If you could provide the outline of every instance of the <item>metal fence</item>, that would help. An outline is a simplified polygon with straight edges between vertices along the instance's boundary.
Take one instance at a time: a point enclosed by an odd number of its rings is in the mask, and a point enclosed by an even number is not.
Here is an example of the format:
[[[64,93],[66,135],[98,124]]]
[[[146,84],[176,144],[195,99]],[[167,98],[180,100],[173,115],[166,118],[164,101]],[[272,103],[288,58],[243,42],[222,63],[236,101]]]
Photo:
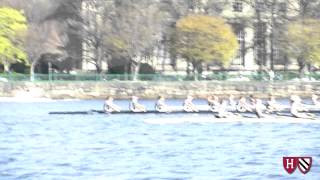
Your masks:
[[[140,74],[136,76],[129,74],[59,74],[55,73],[51,74],[34,74],[34,81],[45,81],[43,82],[52,81],[131,81],[135,80],[142,81],[199,81],[280,81],[297,80],[301,79],[313,81],[320,81],[320,72],[309,73],[302,76],[297,72],[292,72],[282,71],[280,72],[276,72],[272,74],[264,72],[236,73],[238,72],[218,72],[210,74],[193,76],[191,75],[174,75],[152,74]],[[7,74],[0,74],[0,81],[30,81],[30,74],[5,73]]]

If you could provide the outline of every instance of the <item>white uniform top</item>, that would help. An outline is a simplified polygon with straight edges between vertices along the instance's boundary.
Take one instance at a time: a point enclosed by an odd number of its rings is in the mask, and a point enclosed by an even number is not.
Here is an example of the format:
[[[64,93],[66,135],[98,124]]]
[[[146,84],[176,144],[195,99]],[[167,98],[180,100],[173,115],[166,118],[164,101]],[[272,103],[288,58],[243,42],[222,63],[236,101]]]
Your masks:
[[[318,107],[320,107],[320,101],[319,101],[316,99],[312,99],[314,105]]]
[[[134,110],[141,104],[139,104],[137,99],[133,99],[130,104],[130,108],[133,110]]]
[[[113,101],[111,100],[106,100],[104,104],[104,110],[107,111],[111,111],[113,106],[114,106]]]
[[[224,117],[227,116],[228,113],[227,108],[227,104],[223,102],[220,104],[219,103],[218,110],[218,114],[220,117]]]
[[[237,110],[241,112],[250,111],[252,110],[252,106],[250,106],[247,102],[243,102],[239,101],[239,104],[238,102],[236,109],[237,107]]]
[[[193,111],[195,107],[195,106],[192,102],[192,100],[188,99],[187,98],[184,102],[183,107],[185,111]]]
[[[267,101],[268,106],[272,107],[276,107],[277,106],[277,102],[274,100],[271,100]]]
[[[298,102],[294,102],[291,104],[290,113],[294,115],[295,115],[299,113],[299,111],[301,104]]]
[[[155,106],[156,110],[159,110],[157,111],[162,110],[167,106],[164,101],[164,100],[159,100],[155,103],[157,104]]]
[[[236,104],[235,100],[231,99],[229,99],[229,105],[234,108],[235,106],[236,108]]]
[[[256,112],[260,114],[258,115],[261,115],[264,109],[265,111],[266,107],[265,106],[259,98],[256,102],[255,107]]]

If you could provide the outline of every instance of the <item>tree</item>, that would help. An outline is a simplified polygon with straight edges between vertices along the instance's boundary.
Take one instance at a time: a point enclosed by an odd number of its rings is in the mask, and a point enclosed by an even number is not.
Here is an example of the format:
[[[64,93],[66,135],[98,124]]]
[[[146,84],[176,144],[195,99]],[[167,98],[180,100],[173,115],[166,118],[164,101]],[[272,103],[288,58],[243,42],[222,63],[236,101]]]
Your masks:
[[[83,0],[83,2],[80,26],[79,27],[81,33],[83,45],[83,57],[85,61],[95,66],[97,73],[102,73],[102,63],[105,59],[105,45],[104,41],[107,35],[107,30],[109,29],[107,25],[105,25],[106,17],[112,11],[111,7],[113,7],[113,0],[103,1],[105,0]]]
[[[24,15],[21,12],[11,8],[3,7],[5,8],[0,8],[0,61],[4,66],[6,72],[9,72],[11,64],[17,62],[25,62],[26,60],[26,55],[23,48],[23,37],[26,30],[27,30],[26,19]]]
[[[147,53],[149,49],[155,45],[157,41],[161,40],[163,31],[162,24],[163,17],[161,12],[159,8],[156,3],[148,0],[141,1],[133,0],[126,1],[114,1],[114,11],[109,12],[108,16],[105,20],[105,24],[107,24],[109,28],[104,28],[108,30],[108,35],[105,40],[106,43],[110,50],[111,49],[113,53],[120,54],[125,57],[131,61],[132,71],[134,75],[134,80],[136,79],[138,74],[143,56]]]
[[[28,59],[30,63],[30,80],[34,82],[34,78],[35,68],[42,56],[45,55],[51,54],[52,55],[62,56],[66,53],[65,52],[64,48],[67,41],[67,37],[66,36],[63,32],[63,30],[59,29],[59,25],[54,21],[46,21],[46,22],[39,24],[30,24],[29,27],[28,33],[26,39],[26,46],[25,48],[28,55]]]
[[[58,68],[61,70],[70,70],[75,63],[73,59],[81,59],[81,42],[75,32],[79,32],[80,28],[72,26],[76,20],[80,22],[79,13],[81,5],[81,0],[67,0],[69,1],[57,0],[53,1],[49,0],[31,0],[27,1],[23,0],[0,0],[0,5],[11,7],[23,11],[26,16],[29,27],[26,36],[25,48],[28,56],[28,61],[30,64],[30,79],[33,79],[34,70],[44,56],[49,57],[47,56],[54,57],[49,59],[55,66],[62,65]]]
[[[34,71],[39,62],[42,57],[50,55],[50,57],[56,57],[54,58],[50,58],[50,62],[59,63],[57,60],[61,61],[62,54],[64,58],[67,55],[66,48],[66,44],[69,42],[67,36],[67,30],[70,29],[67,25],[69,18],[65,17],[60,17],[66,14],[60,9],[64,9],[69,3],[72,9],[73,7],[71,3],[76,0],[71,0],[66,2],[61,0],[52,1],[48,0],[31,0],[27,2],[23,0],[0,0],[0,5],[11,7],[17,9],[21,9],[24,13],[26,17],[28,24],[28,29],[25,34],[25,38],[24,49],[26,53],[28,64],[30,64],[30,79],[33,80],[34,78]]]
[[[289,55],[297,60],[300,66],[300,72],[302,76],[304,68],[309,62],[316,65],[320,65],[320,21],[315,19],[302,19],[304,20],[299,20],[292,22],[288,25],[288,34],[287,32],[288,45],[287,50]]]
[[[297,13],[300,18],[309,17],[319,17],[320,13],[319,12],[318,6],[319,8],[320,4],[319,0],[288,0],[286,1],[290,8],[290,10],[296,13]]]
[[[45,21],[47,17],[51,15],[58,8],[61,3],[62,0],[57,0],[53,1],[49,0],[30,0],[26,1],[24,0],[0,0],[0,5],[4,6],[9,7],[23,11],[27,19],[27,22],[38,23]]]
[[[185,59],[193,64],[193,69],[199,71],[199,65],[204,62],[209,62],[216,61],[220,63],[224,66],[228,65],[236,54],[239,45],[238,44],[237,39],[230,26],[226,24],[224,20],[220,18],[202,15],[190,15],[179,20],[176,25],[176,41],[174,47],[177,53]]]

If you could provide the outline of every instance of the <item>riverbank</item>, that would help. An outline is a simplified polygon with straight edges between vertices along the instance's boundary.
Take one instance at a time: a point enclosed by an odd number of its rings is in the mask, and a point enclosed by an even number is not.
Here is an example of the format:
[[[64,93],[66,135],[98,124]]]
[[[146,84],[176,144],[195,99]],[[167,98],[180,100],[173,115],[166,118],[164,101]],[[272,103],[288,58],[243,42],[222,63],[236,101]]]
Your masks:
[[[287,97],[294,94],[306,97],[310,96],[313,93],[320,92],[320,82],[231,82],[221,81],[177,82],[122,82],[111,81],[113,82],[56,82],[52,83],[48,82],[0,82],[0,97],[29,98],[69,99],[103,99],[108,96],[112,96],[118,99],[126,99],[133,95],[136,95],[142,98],[149,99],[153,99],[161,94],[168,98],[179,99],[184,98],[189,94],[199,98],[203,98],[213,94],[223,97],[225,97],[232,94],[236,96],[249,95],[254,95],[265,99],[270,93],[278,97]]]

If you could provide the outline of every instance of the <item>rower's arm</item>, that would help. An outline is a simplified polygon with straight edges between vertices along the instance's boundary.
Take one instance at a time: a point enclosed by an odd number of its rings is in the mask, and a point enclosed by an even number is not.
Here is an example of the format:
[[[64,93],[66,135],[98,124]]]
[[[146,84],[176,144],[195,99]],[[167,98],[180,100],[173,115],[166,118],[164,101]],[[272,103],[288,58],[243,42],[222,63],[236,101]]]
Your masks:
[[[159,112],[160,111],[161,111],[160,105],[161,107],[161,105],[157,103],[156,105],[155,103],[155,110]]]
[[[114,111],[116,111],[120,112],[121,108],[118,106],[114,104],[112,104],[111,106],[110,104],[110,108]]]
[[[134,106],[132,102],[130,102],[129,107],[130,110],[134,112],[135,112],[135,110]]]
[[[192,104],[193,111],[197,111],[198,113],[199,110],[196,105]]]

